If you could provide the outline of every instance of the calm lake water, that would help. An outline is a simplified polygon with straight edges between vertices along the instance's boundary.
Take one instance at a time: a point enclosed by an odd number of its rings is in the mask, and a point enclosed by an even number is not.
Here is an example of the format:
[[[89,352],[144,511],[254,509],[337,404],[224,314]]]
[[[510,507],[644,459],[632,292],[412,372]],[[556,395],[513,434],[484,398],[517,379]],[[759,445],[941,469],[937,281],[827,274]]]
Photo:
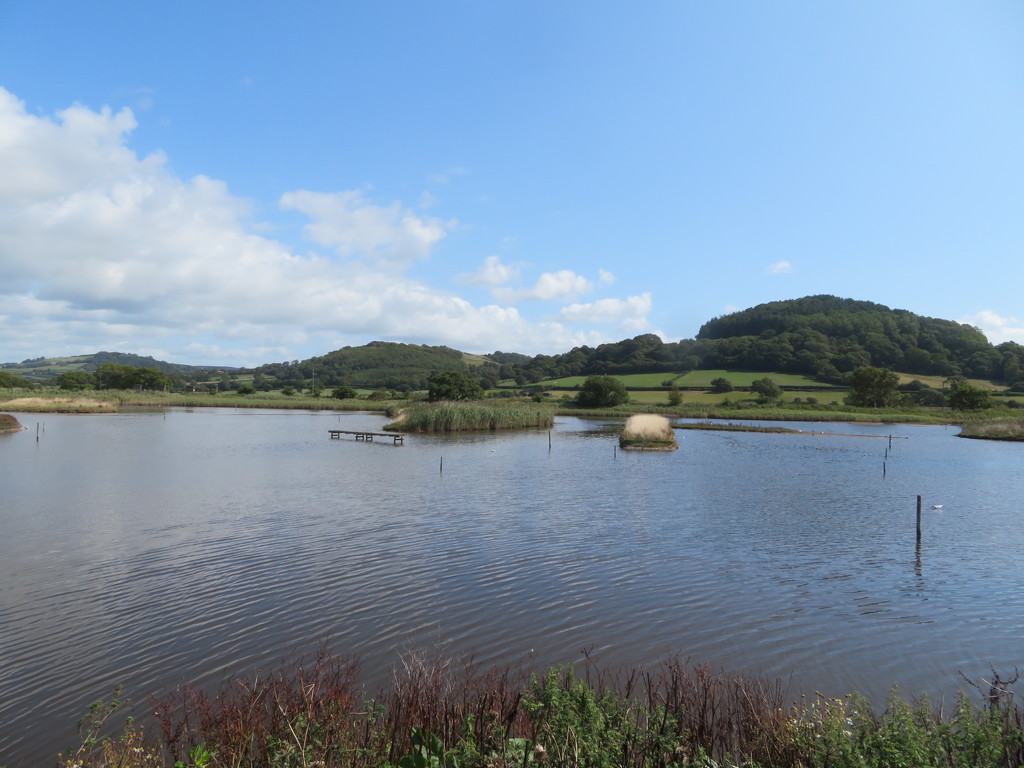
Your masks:
[[[861,691],[880,701],[895,682],[906,692],[950,693],[963,685],[956,676],[1024,666],[1024,514],[1024,446],[957,439],[953,428],[830,424],[787,425],[820,433],[801,435],[681,431],[676,453],[623,453],[603,423],[561,417],[548,432],[409,437],[404,446],[328,439],[328,428],[379,430],[385,420],[377,415],[221,410],[19,417],[30,430],[0,440],[0,766],[47,765],[74,740],[74,724],[89,705],[122,683],[145,715],[145,693],[184,681],[208,683],[314,649],[327,638],[335,652],[358,654],[370,689],[383,683],[404,649],[472,650],[483,662],[552,664],[579,661],[582,648],[608,666],[651,664],[674,653],[723,669],[785,679],[794,690]],[[916,495],[925,499],[924,546],[915,550]]]

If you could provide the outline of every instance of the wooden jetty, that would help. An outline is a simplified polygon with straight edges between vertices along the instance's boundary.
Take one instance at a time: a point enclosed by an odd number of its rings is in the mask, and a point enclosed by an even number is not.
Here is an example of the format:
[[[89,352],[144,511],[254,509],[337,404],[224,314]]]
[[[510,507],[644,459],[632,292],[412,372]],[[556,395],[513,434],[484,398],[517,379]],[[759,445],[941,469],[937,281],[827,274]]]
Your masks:
[[[392,438],[394,445],[403,445],[405,435],[400,433],[385,433],[362,431],[356,431],[336,429],[329,429],[330,439],[340,439],[342,435],[354,435],[357,441],[361,440],[368,442],[372,442],[375,437],[382,438]]]

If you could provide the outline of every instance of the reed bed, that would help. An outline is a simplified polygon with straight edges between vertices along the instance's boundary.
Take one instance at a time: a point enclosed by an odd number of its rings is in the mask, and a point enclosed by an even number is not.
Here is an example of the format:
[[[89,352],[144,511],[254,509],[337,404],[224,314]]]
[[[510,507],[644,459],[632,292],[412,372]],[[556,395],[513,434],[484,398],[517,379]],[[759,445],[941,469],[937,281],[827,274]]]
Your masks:
[[[678,446],[673,430],[668,419],[664,416],[653,414],[635,414],[627,419],[619,438],[620,447],[624,449],[655,450],[676,450]]]
[[[1015,419],[1004,419],[992,421],[969,421],[963,424],[962,429],[959,436],[968,438],[1013,441],[1024,441],[1024,419],[1017,418]]]
[[[438,433],[508,429],[550,428],[553,424],[553,413],[551,409],[532,404],[493,405],[479,403],[437,402],[419,404],[398,410],[388,410],[395,419],[383,429],[407,432]]]
[[[394,669],[391,685],[369,696],[360,685],[358,664],[323,649],[313,660],[292,662],[245,677],[230,678],[212,693],[189,685],[151,695],[152,723],[147,731],[129,721],[116,737],[98,738],[117,709],[117,702],[95,704],[84,724],[82,747],[59,758],[62,768],[146,768],[246,766],[321,766],[325,768],[510,768],[514,766],[565,768],[865,768],[875,766],[1006,768],[1024,763],[1024,714],[1012,701],[1011,680],[994,673],[990,687],[980,688],[981,702],[960,694],[949,711],[893,693],[880,714],[861,696],[828,697],[822,694],[791,701],[783,684],[753,677],[710,672],[709,667],[673,657],[654,667],[607,671],[585,657],[580,665],[538,671],[525,667],[483,667],[472,660],[409,655]]]

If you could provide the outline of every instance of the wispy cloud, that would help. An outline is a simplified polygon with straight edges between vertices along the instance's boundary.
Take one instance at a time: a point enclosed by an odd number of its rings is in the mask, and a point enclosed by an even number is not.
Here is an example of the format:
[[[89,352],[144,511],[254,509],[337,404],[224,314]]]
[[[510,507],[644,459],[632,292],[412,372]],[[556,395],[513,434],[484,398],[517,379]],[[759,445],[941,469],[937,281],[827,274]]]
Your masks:
[[[641,329],[647,327],[647,316],[652,306],[651,294],[646,292],[639,295],[631,296],[624,300],[613,298],[602,299],[589,303],[575,303],[560,309],[559,318],[565,322],[574,323],[615,324],[624,329],[633,330]]]
[[[494,286],[503,285],[519,278],[520,270],[518,266],[507,265],[503,264],[498,256],[493,255],[486,258],[483,264],[476,272],[463,274],[458,276],[459,282]]]
[[[543,273],[532,287],[519,289],[508,287],[495,288],[494,296],[501,301],[512,303],[523,301],[548,301],[556,299],[569,299],[583,295],[593,290],[593,283],[588,279],[570,270],[560,270],[555,272]]]
[[[1024,321],[1014,316],[1002,316],[992,310],[982,310],[972,315],[960,318],[958,322],[968,324],[979,328],[992,344],[1000,344],[1011,340],[1024,345]]]
[[[782,260],[769,265],[767,272],[774,275],[785,274],[793,273],[793,265],[788,261]]]
[[[300,210],[312,220],[303,230],[316,243],[333,248],[340,254],[378,257],[388,260],[399,260],[425,258],[431,250],[458,222],[415,215],[396,201],[384,206],[374,204],[366,200],[361,191],[355,190],[328,194],[301,190],[284,194],[280,201],[282,208]]]

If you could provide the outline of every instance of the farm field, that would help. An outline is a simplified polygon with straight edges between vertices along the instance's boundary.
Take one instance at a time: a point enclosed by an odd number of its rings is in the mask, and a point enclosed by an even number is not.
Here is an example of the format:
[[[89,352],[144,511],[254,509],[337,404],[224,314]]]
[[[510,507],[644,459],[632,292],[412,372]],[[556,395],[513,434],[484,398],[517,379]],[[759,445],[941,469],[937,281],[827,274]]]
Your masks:
[[[711,381],[717,378],[727,378],[734,387],[748,387],[753,381],[769,376],[780,386],[791,387],[822,388],[823,384],[808,376],[795,374],[735,371],[716,369],[691,371],[687,373],[661,373],[612,375],[623,382],[627,388],[644,387],[669,387],[664,382],[671,381],[673,385],[681,387],[711,387]],[[572,388],[583,384],[588,376],[574,376],[538,382],[537,386],[547,386],[563,388]]]

